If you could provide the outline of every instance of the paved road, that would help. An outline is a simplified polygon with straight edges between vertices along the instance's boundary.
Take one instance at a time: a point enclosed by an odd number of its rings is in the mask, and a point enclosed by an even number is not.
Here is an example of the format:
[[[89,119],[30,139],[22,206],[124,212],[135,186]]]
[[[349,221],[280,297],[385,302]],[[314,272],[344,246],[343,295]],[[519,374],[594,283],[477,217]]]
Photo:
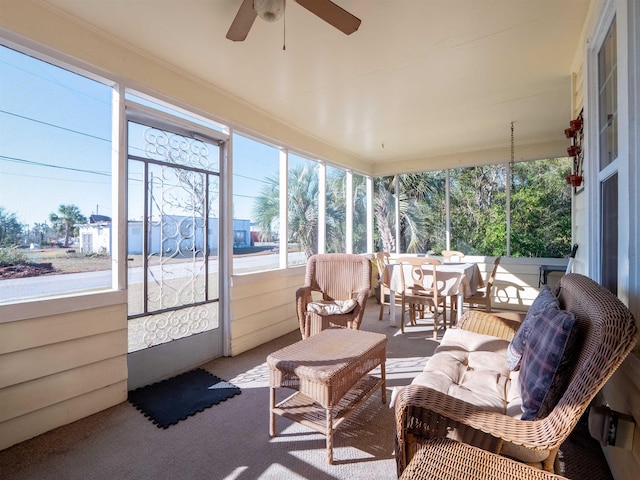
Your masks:
[[[96,271],[80,273],[53,275],[14,279],[0,280],[0,303],[7,303],[29,298],[35,298],[39,296],[50,296],[61,295],[66,293],[107,289],[111,287],[111,271]],[[274,255],[261,255],[238,257],[234,259],[234,268],[239,272],[245,272],[263,270],[269,268],[277,268],[278,256]],[[142,267],[136,267],[128,269],[128,281],[130,285],[140,283],[142,278]],[[190,275],[189,264],[172,264],[173,278]],[[210,264],[210,273],[217,273],[217,262],[213,261]],[[159,267],[154,267],[157,275]],[[296,260],[301,261],[301,257]]]

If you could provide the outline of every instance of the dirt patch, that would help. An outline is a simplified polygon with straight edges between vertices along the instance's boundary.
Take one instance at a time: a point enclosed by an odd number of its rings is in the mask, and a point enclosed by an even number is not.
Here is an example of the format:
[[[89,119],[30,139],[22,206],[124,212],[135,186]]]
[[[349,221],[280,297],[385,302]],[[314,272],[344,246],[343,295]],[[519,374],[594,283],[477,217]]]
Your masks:
[[[36,264],[32,263],[22,264],[7,266],[0,266],[0,279],[9,279],[31,277],[54,273],[57,271],[53,267],[52,263],[40,263]]]

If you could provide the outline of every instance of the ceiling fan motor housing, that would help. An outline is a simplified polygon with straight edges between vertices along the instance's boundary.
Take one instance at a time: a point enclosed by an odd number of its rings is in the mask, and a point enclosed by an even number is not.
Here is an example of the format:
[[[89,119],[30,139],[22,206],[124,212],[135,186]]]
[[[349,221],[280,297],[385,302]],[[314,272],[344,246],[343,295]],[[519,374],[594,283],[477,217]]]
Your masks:
[[[280,19],[284,13],[285,7],[285,0],[254,0],[254,8],[258,16],[264,20],[270,22],[274,22]]]

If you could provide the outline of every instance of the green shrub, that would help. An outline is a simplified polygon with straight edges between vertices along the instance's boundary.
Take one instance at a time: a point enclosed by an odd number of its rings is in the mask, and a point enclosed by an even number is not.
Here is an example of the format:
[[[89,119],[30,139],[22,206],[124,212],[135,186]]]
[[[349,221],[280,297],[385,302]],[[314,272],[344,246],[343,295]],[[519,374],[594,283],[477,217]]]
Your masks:
[[[21,252],[13,248],[0,248],[0,265],[1,267],[21,264],[25,264],[29,263],[27,257]]]

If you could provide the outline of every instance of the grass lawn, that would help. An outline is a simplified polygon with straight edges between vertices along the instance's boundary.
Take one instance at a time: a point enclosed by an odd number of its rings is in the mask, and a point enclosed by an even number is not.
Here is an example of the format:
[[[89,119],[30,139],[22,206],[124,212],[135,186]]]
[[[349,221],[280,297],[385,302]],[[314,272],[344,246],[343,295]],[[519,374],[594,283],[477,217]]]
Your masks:
[[[50,263],[57,273],[74,273],[103,270],[111,270],[111,259],[109,256],[89,255],[84,255],[77,250],[73,252],[74,249],[55,248],[50,248],[23,252],[30,263]]]

